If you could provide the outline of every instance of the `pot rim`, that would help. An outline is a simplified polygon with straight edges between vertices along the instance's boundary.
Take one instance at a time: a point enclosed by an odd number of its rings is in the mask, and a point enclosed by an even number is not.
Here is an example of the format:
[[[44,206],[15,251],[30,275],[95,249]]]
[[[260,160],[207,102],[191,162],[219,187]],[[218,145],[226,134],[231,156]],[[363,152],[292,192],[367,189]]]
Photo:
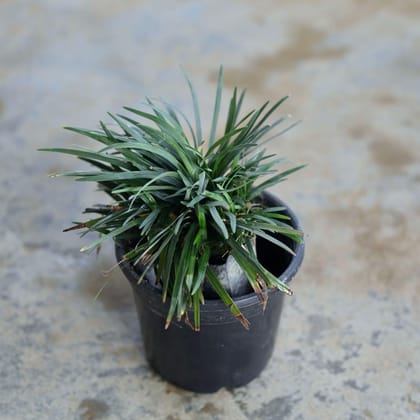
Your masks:
[[[295,243],[293,248],[295,253],[289,265],[278,278],[285,283],[289,283],[293,278],[297,272],[302,262],[304,255],[304,241],[301,243]],[[149,293],[156,296],[161,296],[160,290],[150,285],[146,280],[137,285],[136,279],[139,275],[128,261],[123,261],[121,264],[122,271],[133,286],[142,287]],[[262,193],[262,201],[269,201],[277,206],[284,206],[286,212],[291,219],[290,221],[294,228],[301,230],[301,225],[295,213],[291,210],[289,206],[270,192],[266,191]],[[253,291],[244,295],[233,298],[238,308],[242,309],[256,304],[260,304],[257,294]],[[212,299],[210,300],[205,300],[205,304],[200,306],[200,311],[205,312],[226,311],[226,305],[219,299]],[[122,245],[116,241],[115,248],[117,260],[120,261],[124,253]],[[277,289],[267,288],[268,295],[275,293],[284,293]]]

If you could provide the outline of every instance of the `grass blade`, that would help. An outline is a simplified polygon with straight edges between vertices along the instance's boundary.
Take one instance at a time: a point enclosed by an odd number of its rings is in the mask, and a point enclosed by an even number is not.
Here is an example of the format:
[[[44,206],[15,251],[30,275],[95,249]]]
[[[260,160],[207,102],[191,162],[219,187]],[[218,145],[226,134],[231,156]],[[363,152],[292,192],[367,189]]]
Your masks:
[[[231,311],[234,316],[240,321],[244,328],[248,330],[250,325],[249,321],[245,318],[239,309],[230,295],[229,295],[220,282],[220,281],[216,275],[208,265],[206,272],[207,278],[211,285],[216,292],[220,298]]]
[[[223,82],[223,66],[220,66],[218,77],[217,89],[216,93],[214,110],[213,114],[213,118],[212,122],[210,135],[209,140],[209,147],[211,147],[214,142],[216,134],[217,125],[220,109],[222,92]]]
[[[198,101],[194,86],[193,85],[188,75],[184,69],[182,69],[185,78],[188,84],[190,91],[192,99],[194,112],[196,131],[196,139],[195,146],[197,147],[201,145],[203,141],[202,138],[202,133],[200,113]]]

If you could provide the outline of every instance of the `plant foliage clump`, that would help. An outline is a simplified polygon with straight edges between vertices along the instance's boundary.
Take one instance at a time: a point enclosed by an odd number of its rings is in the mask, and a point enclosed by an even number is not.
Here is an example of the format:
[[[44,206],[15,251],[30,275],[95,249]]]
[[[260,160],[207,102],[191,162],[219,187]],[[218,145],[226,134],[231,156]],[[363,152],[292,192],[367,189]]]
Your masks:
[[[282,181],[301,166],[278,172],[274,167],[285,160],[268,153],[261,146],[278,137],[292,126],[271,134],[288,117],[280,117],[269,124],[268,119],[288,97],[283,97],[271,106],[266,102],[259,108],[240,116],[245,91],[233,90],[221,136],[217,137],[224,69],[220,67],[210,134],[206,142],[203,135],[198,101],[194,87],[186,74],[194,110],[194,127],[180,110],[164,101],[146,99],[147,110],[125,107],[131,116],[109,114],[118,127],[100,122],[100,129],[93,130],[71,127],[64,127],[101,143],[101,149],[63,148],[41,149],[73,155],[95,167],[95,171],[78,171],[59,174],[74,177],[78,181],[93,181],[113,199],[111,204],[87,208],[84,213],[94,213],[98,216],[76,224],[68,230],[84,229],[83,234],[94,231],[100,233],[100,238],[84,247],[82,251],[98,247],[107,239],[130,241],[131,247],[123,258],[145,266],[144,274],[153,267],[161,284],[163,300],[170,299],[166,327],[174,317],[187,317],[187,309],[192,309],[194,314],[194,328],[198,331],[200,323],[200,304],[204,303],[203,284],[206,279],[235,316],[247,327],[247,322],[209,264],[211,258],[223,257],[230,253],[241,267],[264,305],[266,298],[266,287],[274,287],[290,294],[290,289],[260,264],[252,244],[254,237],[262,237],[293,254],[293,250],[269,233],[278,233],[299,242],[302,234],[288,224],[288,217],[280,213],[284,208],[268,208],[258,203],[258,198],[264,190]]]

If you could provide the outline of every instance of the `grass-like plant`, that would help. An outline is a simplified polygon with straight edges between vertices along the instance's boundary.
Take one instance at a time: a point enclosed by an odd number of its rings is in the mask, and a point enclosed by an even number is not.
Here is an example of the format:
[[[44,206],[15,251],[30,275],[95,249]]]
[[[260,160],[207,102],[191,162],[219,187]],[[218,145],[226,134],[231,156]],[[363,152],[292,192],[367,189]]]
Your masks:
[[[269,233],[279,233],[300,243],[302,234],[287,223],[288,217],[280,212],[285,208],[263,206],[257,200],[264,190],[282,181],[303,166],[294,167],[279,173],[274,167],[284,160],[267,153],[261,146],[276,138],[293,126],[271,134],[287,117],[281,117],[269,123],[268,119],[288,97],[284,97],[271,106],[266,102],[260,108],[239,116],[246,91],[240,92],[235,88],[231,97],[221,137],[216,138],[222,94],[223,70],[221,66],[219,73],[210,133],[206,142],[203,135],[197,95],[189,77],[185,75],[192,98],[195,123],[195,128],[180,110],[163,101],[146,99],[147,111],[125,107],[133,116],[109,114],[119,128],[114,128],[101,122],[98,131],[71,127],[65,128],[93,139],[102,145],[101,149],[63,148],[40,149],[74,155],[98,169],[94,171],[78,171],[59,174],[74,177],[79,181],[96,182],[113,200],[111,204],[86,208],[85,213],[95,213],[99,215],[65,230],[84,229],[83,234],[94,231],[101,233],[99,238],[80,250],[94,249],[107,239],[125,240],[131,245],[123,259],[145,266],[145,272],[153,267],[161,284],[163,301],[170,300],[166,323],[167,328],[174,316],[187,319],[187,309],[192,308],[194,315],[194,329],[200,330],[200,305],[204,303],[203,284],[206,278],[220,298],[246,328],[248,323],[212,269],[210,262],[215,258],[223,258],[230,253],[244,271],[253,289],[264,305],[267,298],[266,287],[277,288],[291,295],[288,287],[259,263],[253,244],[254,237],[262,237],[293,254],[293,250]],[[144,274],[137,281],[142,281]]]

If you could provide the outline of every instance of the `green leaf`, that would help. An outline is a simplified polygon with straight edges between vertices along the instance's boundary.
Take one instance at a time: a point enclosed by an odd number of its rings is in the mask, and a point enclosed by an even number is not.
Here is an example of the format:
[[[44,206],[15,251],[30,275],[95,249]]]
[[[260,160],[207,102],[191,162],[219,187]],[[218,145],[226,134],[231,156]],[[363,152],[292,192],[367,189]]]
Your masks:
[[[117,115],[111,114],[113,113],[108,113],[111,118],[115,121],[117,122],[117,123],[126,134],[131,136],[138,141],[140,141],[144,140],[144,136],[142,132],[133,124],[129,124],[121,117]]]
[[[133,169],[133,165],[130,163],[119,158],[113,157],[96,152],[86,150],[78,149],[54,148],[44,148],[38,150],[40,151],[57,152],[65,154],[74,155],[80,158],[84,158],[85,159],[101,161],[112,165],[130,170]]]
[[[144,277],[154,265],[157,260],[162,253],[166,248],[168,244],[171,240],[172,238],[170,234],[166,234],[166,236],[156,244],[160,246],[155,250],[154,250],[152,255],[149,259],[147,263],[146,263],[142,273],[138,280],[138,284],[142,281]],[[143,255],[142,257],[139,258],[143,258]]]
[[[229,212],[226,213],[229,219],[232,232],[234,235],[236,232],[236,225],[237,227],[236,217],[233,213]]]
[[[164,303],[166,301],[169,288],[169,284],[171,279],[171,277],[174,272],[173,268],[175,251],[179,241],[179,235],[174,233],[174,235],[168,245],[166,252],[166,257],[164,262],[164,266],[162,269],[162,299]]]
[[[225,225],[221,217],[220,216],[218,211],[216,207],[212,206],[210,208],[209,206],[209,211],[213,219],[216,224],[216,226],[222,235],[226,240],[227,238],[228,240],[229,234]]]
[[[287,127],[286,128],[270,137],[260,144],[262,145],[266,144],[279,137],[283,135],[290,130],[296,126],[301,123],[301,121],[297,121],[292,124],[291,124]]]
[[[143,219],[143,220],[139,227],[141,229],[141,233],[143,236],[147,234],[150,230],[158,217],[161,213],[161,209],[157,208],[153,210]]]
[[[145,185],[141,185],[140,191],[142,191],[152,184],[160,179],[165,178],[177,178],[177,172],[171,171],[161,173],[154,171],[141,171],[119,172],[83,172],[81,171],[79,172],[68,173],[62,174],[68,176],[75,176],[80,177],[76,180],[81,181],[120,181],[137,180],[142,184],[145,180],[149,180]],[[179,185],[177,182],[171,181],[171,185]]]
[[[254,252],[252,256],[247,253],[243,248],[239,246],[235,243],[235,247],[231,251],[232,255],[245,273],[255,293],[257,293],[259,299],[264,306],[267,299],[266,292],[264,294],[258,281],[259,276],[264,275],[261,265],[257,261],[257,259]]]
[[[193,299],[194,319],[194,329],[197,333],[200,329],[200,291],[198,291],[193,294]]]
[[[181,116],[183,120],[187,125],[190,132],[191,136],[192,137],[194,146],[197,148],[199,147],[199,143],[195,132],[189,120],[183,112],[179,109],[173,105],[169,104],[166,102],[161,100],[161,101],[165,106],[169,113],[173,118],[177,118],[176,112],[177,113]]]
[[[255,255],[252,257],[244,251],[244,249],[238,245],[235,241],[229,240],[228,242],[232,249],[235,256],[235,260],[238,256],[237,262],[244,270],[246,274],[249,269],[251,272],[254,272],[260,276],[265,280],[266,284],[277,287],[284,292],[290,295],[293,293],[290,288],[262,266],[257,259]],[[249,275],[248,277],[253,285],[254,284],[253,280]],[[264,299],[262,296],[263,303],[264,305]]]
[[[143,117],[155,123],[160,130],[170,135],[180,143],[188,144],[188,142],[182,130],[183,129],[176,128],[169,124],[162,114],[158,116],[148,113],[142,111],[134,108],[128,107],[123,108],[135,114]],[[121,115],[121,118],[127,119],[127,118]],[[142,125],[138,125],[139,127],[144,128]],[[158,113],[162,113],[159,110]]]
[[[192,240],[195,234],[196,225],[190,225],[184,240],[183,246],[178,259],[175,262],[175,279],[172,292],[170,305],[166,319],[165,328],[166,330],[169,326],[178,306],[179,307],[182,300],[182,286],[185,281],[188,270],[191,264],[191,259],[195,258],[195,254],[192,250]]]
[[[206,191],[202,194],[207,198],[213,200],[212,202],[207,205],[212,206],[219,206],[224,208],[225,209],[229,210],[230,208],[230,203],[226,201],[225,196],[221,194],[215,193],[210,191]]]
[[[199,106],[195,89],[187,73],[182,69],[184,76],[187,81],[190,91],[193,103],[194,112],[196,129],[196,138],[195,147],[201,146],[202,142],[202,137],[201,120],[200,115]]]
[[[219,70],[217,88],[215,100],[215,104],[214,109],[210,135],[209,140],[209,146],[211,147],[215,139],[216,132],[218,119],[219,114],[220,110],[222,91],[223,83],[223,66],[220,66]]]
[[[263,117],[255,127],[255,129],[258,129],[274,112],[277,108],[289,98],[289,96],[285,96],[278,101],[267,111]]]
[[[98,141],[101,143],[108,145],[111,143],[107,136],[102,133],[102,132],[95,130],[89,130],[81,128],[75,127],[71,127],[65,126],[64,129],[70,131],[89,137]]]
[[[261,237],[265,239],[282,248],[288,252],[293,255],[296,255],[294,251],[284,243],[263,231],[263,230],[259,229],[254,226],[251,227],[242,223],[238,223],[238,227],[253,234]]]
[[[208,265],[206,272],[207,278],[209,282],[218,295],[225,304],[231,311],[234,316],[240,321],[244,328],[249,329],[249,325],[250,325],[249,321],[245,318],[231,297],[224,288],[220,282],[220,281],[211,268]]]
[[[235,86],[233,93],[230,103],[228,111],[227,119],[225,127],[225,134],[230,131],[231,131],[234,126],[234,120],[236,113],[237,104],[236,100],[237,94],[237,89]]]
[[[232,130],[226,133],[220,138],[210,146],[206,154],[207,159],[208,158],[216,158],[218,155],[216,148],[218,151],[222,151],[226,152],[231,150],[227,150],[230,139],[237,134],[242,132],[245,129],[241,127]]]
[[[250,195],[253,199],[257,197],[265,190],[272,186],[277,184],[283,180],[289,175],[305,167],[307,165],[302,165],[295,167],[283,172],[279,173],[260,184],[256,187],[253,188],[251,195]]]
[[[196,273],[193,285],[191,290],[191,294],[195,296],[196,293],[200,288],[204,279],[209,262],[211,253],[211,248],[207,245],[206,245],[199,259]]]
[[[124,142],[126,143],[116,144],[103,149],[99,152],[104,152],[108,150],[113,149],[117,150],[117,151],[125,149],[136,150],[148,152],[154,155],[158,155],[159,157],[163,158],[166,165],[170,164],[169,165],[174,168],[178,168],[179,164],[175,157],[158,145],[154,144],[153,145],[143,142]]]
[[[82,247],[80,251],[83,252],[93,248],[97,246],[106,240],[109,239],[113,238],[130,229],[136,226],[139,222],[136,220],[132,221],[132,222],[115,229],[106,235],[103,236],[97,240],[84,247]]]

